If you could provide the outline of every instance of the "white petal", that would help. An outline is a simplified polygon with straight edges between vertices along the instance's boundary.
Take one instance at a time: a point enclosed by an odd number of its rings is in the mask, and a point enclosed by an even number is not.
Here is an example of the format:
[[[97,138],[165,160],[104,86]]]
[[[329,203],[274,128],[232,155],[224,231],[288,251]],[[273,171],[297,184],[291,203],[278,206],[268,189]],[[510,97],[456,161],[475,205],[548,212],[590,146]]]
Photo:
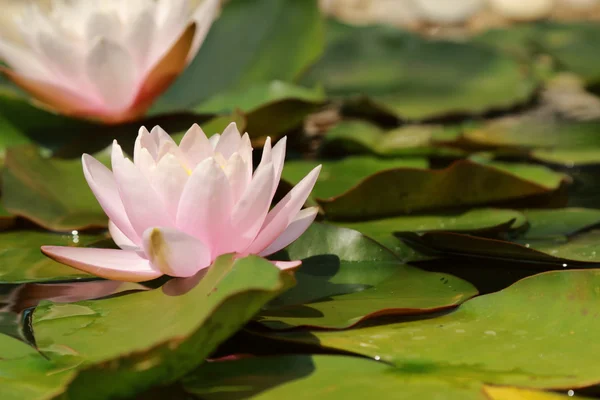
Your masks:
[[[150,153],[153,159],[157,159],[158,153],[158,147],[153,138],[145,127],[141,127],[138,132],[138,136],[136,139],[134,150],[134,161],[137,165],[137,158],[139,154],[141,149],[144,148]]]
[[[149,64],[155,32],[155,28],[154,11],[152,6],[138,14],[126,33],[126,41],[138,68],[138,73],[143,74],[147,73],[150,66]]]
[[[211,262],[210,250],[199,240],[185,233],[175,229],[163,228],[150,228],[143,234],[144,249],[153,266],[165,274],[176,277],[190,277],[196,274],[200,270],[209,266]]]
[[[312,207],[300,211],[282,234],[263,251],[258,255],[263,256],[267,256],[276,252],[286,247],[297,239],[308,229],[315,219],[318,213],[318,207]]]
[[[127,107],[132,103],[138,83],[133,58],[126,50],[118,44],[107,39],[100,39],[92,48],[86,59],[86,68],[88,77],[97,94],[103,101],[105,108],[111,110],[119,110]]]
[[[117,41],[122,37],[122,25],[118,16],[116,13],[108,12],[102,12],[98,10],[90,16],[86,24],[85,31],[86,37],[89,43],[94,41],[99,38],[104,39],[109,39]]]
[[[219,134],[213,134],[209,139],[209,141],[214,150],[217,146],[220,140],[221,135]]]
[[[287,194],[268,214],[261,230],[254,242],[248,248],[245,253],[250,254],[259,254],[272,244],[284,231],[293,220],[302,207],[312,190],[320,172],[322,166],[319,166],[314,169]]]
[[[27,77],[48,82],[54,81],[53,74],[30,50],[22,48],[3,40],[0,37],[0,59],[8,64],[14,71]]]
[[[37,38],[38,48],[43,55],[47,62],[58,76],[62,78],[64,86],[75,90],[78,94],[93,98],[96,96],[89,96],[89,89],[86,84],[82,82],[83,68],[83,60],[76,49],[67,41],[60,37],[42,31],[38,33]]]
[[[235,245],[231,239],[231,221],[232,201],[231,190],[225,173],[213,158],[208,158],[197,166],[190,177],[181,197],[177,217],[177,227],[187,233],[197,238],[209,247],[213,259],[217,256],[231,251]]]
[[[294,261],[271,261],[271,263],[275,265],[278,268],[283,271],[295,269],[301,266],[303,261],[297,260]]]
[[[188,58],[188,62],[192,60],[195,56],[204,41],[217,14],[220,2],[219,0],[204,0],[204,2],[198,7],[193,16],[193,19],[196,23],[196,34],[193,41]]]

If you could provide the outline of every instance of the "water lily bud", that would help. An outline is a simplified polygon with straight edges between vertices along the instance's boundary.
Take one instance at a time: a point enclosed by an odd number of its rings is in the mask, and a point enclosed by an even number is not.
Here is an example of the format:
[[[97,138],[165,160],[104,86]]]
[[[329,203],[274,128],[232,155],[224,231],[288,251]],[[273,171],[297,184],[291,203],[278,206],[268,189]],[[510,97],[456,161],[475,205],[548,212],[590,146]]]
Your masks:
[[[203,42],[218,10],[220,0],[206,0],[194,8],[187,0],[55,0],[47,7],[33,3],[22,12],[13,16],[21,40],[14,40],[0,31],[0,59],[9,66],[2,70],[11,80],[47,106],[60,113],[115,123],[134,119],[144,114],[158,95],[162,93],[185,68],[195,55]]]
[[[529,0],[525,1],[521,0],[490,0],[491,6],[499,13],[505,17],[508,18],[520,21],[525,21],[534,20],[546,17],[553,10],[554,4],[554,0]]]
[[[420,11],[422,16],[429,22],[439,24],[456,24],[464,22],[481,9],[484,4],[484,0],[415,0],[415,4]]]
[[[41,247],[44,253],[57,261],[107,279],[137,282],[149,280],[165,275],[176,277],[190,277],[207,267],[220,255],[234,253],[239,256],[254,255],[267,256],[278,251],[297,239],[310,226],[317,214],[317,208],[302,209],[318,177],[320,166],[315,168],[286,195],[274,208],[270,206],[280,179],[285,157],[286,138],[281,139],[273,148],[269,138],[266,142],[260,164],[253,172],[252,148],[249,136],[240,134],[235,124],[231,124],[221,135],[215,134],[209,140],[197,124],[190,128],[178,146],[165,131],[156,126],[150,133],[144,127],[140,131],[134,149],[133,161],[126,159],[116,140],[112,148],[112,171],[88,154],[83,156],[83,170],[89,186],[109,218],[109,229],[113,239],[121,250],[48,246]],[[281,269],[299,266],[299,261],[275,262]]]

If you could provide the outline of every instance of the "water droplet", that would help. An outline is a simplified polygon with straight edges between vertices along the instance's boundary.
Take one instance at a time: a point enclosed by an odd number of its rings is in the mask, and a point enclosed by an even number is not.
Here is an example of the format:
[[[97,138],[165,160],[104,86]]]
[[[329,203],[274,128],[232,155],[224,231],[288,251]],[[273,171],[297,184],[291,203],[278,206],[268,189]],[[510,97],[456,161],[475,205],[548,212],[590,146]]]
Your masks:
[[[528,244],[525,244],[526,249],[527,248],[530,248],[530,244],[526,243]]]
[[[568,264],[564,263],[563,262],[562,267],[566,268],[567,266],[568,268]]]
[[[456,329],[455,332],[458,333],[465,333],[466,331],[462,329]]]
[[[373,358],[377,361],[378,361],[382,358],[381,357],[377,355]]]
[[[73,236],[77,236],[78,235],[78,231],[76,230],[74,230],[71,232]]]
[[[573,390],[569,390],[567,393],[567,395],[571,397],[575,395],[573,394],[575,394]]]
[[[416,336],[411,338],[413,339],[411,340],[423,340],[427,338],[424,336]]]
[[[487,335],[495,336],[498,334],[494,331],[490,330],[483,332]]]

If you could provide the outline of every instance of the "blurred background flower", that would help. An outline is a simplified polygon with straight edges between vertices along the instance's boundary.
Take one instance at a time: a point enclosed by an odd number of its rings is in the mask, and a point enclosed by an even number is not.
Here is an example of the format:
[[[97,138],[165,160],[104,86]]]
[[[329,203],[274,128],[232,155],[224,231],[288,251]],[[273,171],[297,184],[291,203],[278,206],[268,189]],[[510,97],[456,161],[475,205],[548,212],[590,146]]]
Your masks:
[[[145,113],[156,97],[162,93],[193,59],[205,38],[218,10],[219,0],[207,0],[198,5],[187,0],[133,0],[127,1],[58,0],[49,2],[9,2],[8,12],[4,14],[6,25],[0,32],[0,59],[9,66],[3,71],[11,80],[38,100],[60,113],[115,123],[134,119]]]

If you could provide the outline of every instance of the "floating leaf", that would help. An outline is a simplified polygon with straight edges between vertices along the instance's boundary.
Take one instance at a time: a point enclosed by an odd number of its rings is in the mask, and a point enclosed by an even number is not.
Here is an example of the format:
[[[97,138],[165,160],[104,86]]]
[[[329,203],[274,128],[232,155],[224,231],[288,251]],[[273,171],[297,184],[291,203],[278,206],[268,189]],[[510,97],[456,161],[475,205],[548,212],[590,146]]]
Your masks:
[[[0,233],[0,283],[49,282],[53,281],[76,280],[84,278],[90,279],[95,277],[78,270],[58,263],[41,254],[40,247],[44,245],[73,246],[93,246],[106,239],[107,235],[103,233],[99,234],[58,234],[45,232],[17,230]]]
[[[600,368],[596,355],[600,349],[600,343],[594,340],[600,314],[597,305],[600,300],[600,270],[578,270],[574,271],[554,271],[527,278],[500,292],[471,299],[454,312],[437,318],[369,327],[344,331],[283,332],[267,333],[269,337],[302,342],[377,358],[395,365],[399,373],[419,372],[422,377],[441,378],[446,380],[465,379],[479,380],[486,383],[539,389],[584,387],[600,382]]]
[[[535,80],[525,67],[505,53],[489,47],[475,44],[444,41],[429,41],[418,36],[405,33],[391,27],[373,26],[369,27],[339,29],[337,34],[331,39],[324,56],[309,72],[304,81],[308,86],[321,81],[330,95],[350,99],[366,97],[373,102],[374,107],[386,113],[403,119],[416,120],[428,119],[453,114],[475,114],[501,108],[508,108],[526,101],[532,96],[536,86]]]
[[[384,156],[425,156],[429,155],[450,156],[458,156],[462,154],[461,150],[443,146],[447,143],[452,142],[458,138],[460,130],[454,127],[448,128],[436,125],[409,125],[386,131],[369,122],[357,120],[347,120],[340,123],[328,131],[324,139],[323,150],[338,154],[369,153]]]
[[[296,273],[297,285],[274,301],[269,308],[259,314],[258,321],[272,329],[283,329],[301,326],[341,329],[350,327],[365,319],[382,315],[404,315],[431,312],[455,306],[478,293],[472,285],[450,275],[426,272],[401,263],[392,253],[355,231],[327,225],[314,224],[303,236],[285,250],[289,259],[303,259],[303,265]]]
[[[152,112],[159,113],[192,108],[222,93],[232,92],[248,88],[257,83],[265,83],[275,80],[292,81],[320,56],[323,49],[323,21],[316,0],[299,1],[295,0],[235,0],[228,3],[219,17],[213,25],[201,50],[191,65],[158,101]]]
[[[72,365],[60,366],[44,357],[32,347],[14,338],[0,334],[0,369],[3,373],[0,377],[0,397],[4,400],[49,400],[62,393],[69,383],[73,376]]]
[[[481,390],[481,384],[467,380],[453,380],[431,378],[425,375],[398,373],[389,365],[359,358],[339,356],[316,356],[284,356],[261,358],[250,358],[233,361],[207,363],[185,378],[183,382],[185,390],[205,400],[238,400],[251,398],[256,400],[295,399],[305,399],[309,398],[331,400],[350,398],[371,398],[375,393],[380,400],[397,400],[431,399],[443,394],[445,400],[488,400]]]
[[[64,231],[94,227],[107,227],[108,220],[87,184],[84,177],[80,160],[63,160],[44,158],[35,147],[23,147],[8,150],[2,181],[3,205],[10,213],[27,218],[44,227],[51,230]]]
[[[524,210],[523,213],[529,222],[529,228],[522,237],[525,238],[541,238],[570,236],[600,224],[600,210],[595,209],[575,208],[565,208],[561,209],[537,210],[533,209],[529,210]]]
[[[559,189],[568,178],[543,166],[520,164],[494,163],[489,166],[469,161],[459,161],[444,169],[403,168],[402,164],[407,160],[380,160],[363,157],[353,157],[337,162],[325,164],[313,193],[328,218],[335,220],[361,220],[410,213],[466,207],[503,204],[510,205],[531,202],[535,204],[562,206],[566,200]],[[292,162],[287,164],[283,174],[284,178],[296,184],[315,163],[306,162]]]
[[[178,292],[177,281],[172,281],[161,289],[101,300],[66,304],[44,303],[37,307],[33,317],[33,328],[37,344],[44,354],[54,360],[53,353],[59,350],[77,355],[82,361],[76,377],[69,387],[69,398],[101,399],[131,396],[152,386],[171,383],[196,367],[223,341],[233,334],[265,304],[288,284],[290,277],[265,260],[253,256],[235,261],[228,255],[219,258],[198,285],[186,293]]]
[[[539,44],[543,50],[555,59],[559,67],[575,73],[584,79],[588,84],[592,85],[600,83],[600,73],[598,66],[600,63],[600,56],[597,50],[598,37],[600,36],[600,28],[597,23],[591,22],[579,22],[570,24],[558,23],[547,23],[540,27]]]
[[[400,246],[400,251],[404,248],[392,234],[398,231],[414,231],[418,232],[433,231],[466,232],[481,235],[495,234],[522,228],[527,222],[526,216],[516,210],[494,209],[485,208],[472,210],[462,213],[411,215],[370,221],[351,223],[338,223],[338,225],[358,231],[374,239],[394,251]]]
[[[14,225],[14,224],[16,217],[11,214],[0,204],[0,230],[3,230],[9,228]]]

